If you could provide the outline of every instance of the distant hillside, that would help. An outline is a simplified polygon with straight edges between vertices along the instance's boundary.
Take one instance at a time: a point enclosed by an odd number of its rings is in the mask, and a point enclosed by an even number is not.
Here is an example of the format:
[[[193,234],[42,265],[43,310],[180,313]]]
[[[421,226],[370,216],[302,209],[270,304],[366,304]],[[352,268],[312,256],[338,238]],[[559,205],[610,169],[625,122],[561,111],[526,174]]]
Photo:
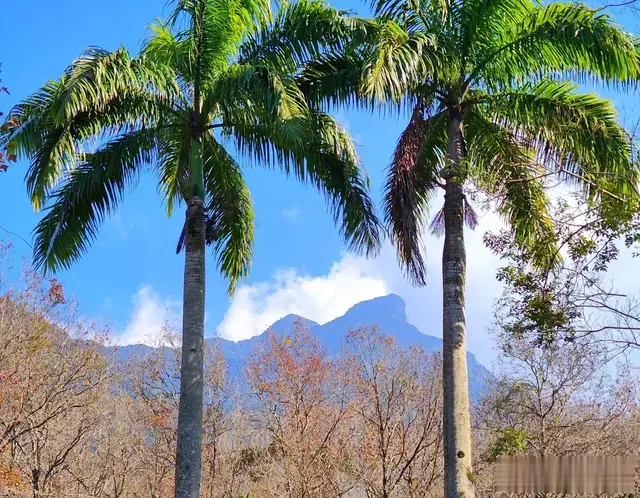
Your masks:
[[[442,339],[421,333],[417,328],[408,322],[403,299],[397,295],[392,294],[356,304],[343,315],[323,325],[293,314],[282,318],[268,328],[280,334],[287,334],[291,332],[296,320],[301,320],[326,348],[330,355],[334,355],[340,352],[347,332],[352,328],[376,325],[381,332],[394,337],[397,343],[404,347],[415,345],[422,347],[427,352],[442,350]],[[239,374],[247,358],[264,336],[259,335],[249,339],[236,342],[223,339],[219,340],[221,349],[228,363],[232,374]],[[477,399],[483,389],[486,380],[492,374],[478,362],[472,353],[468,353],[470,392],[473,398]],[[133,345],[118,348],[118,357],[121,362],[126,362],[128,358],[147,354],[153,348],[143,345]],[[207,341],[214,341],[213,337]]]

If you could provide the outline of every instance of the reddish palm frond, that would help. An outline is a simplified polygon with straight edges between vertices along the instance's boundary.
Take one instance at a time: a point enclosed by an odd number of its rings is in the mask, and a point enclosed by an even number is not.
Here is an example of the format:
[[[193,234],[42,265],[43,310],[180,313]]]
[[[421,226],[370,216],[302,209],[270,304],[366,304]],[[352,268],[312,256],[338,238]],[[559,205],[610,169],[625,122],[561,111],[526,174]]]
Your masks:
[[[425,160],[424,147],[432,148],[432,137],[436,132],[439,116],[434,116],[425,120],[422,108],[417,105],[408,125],[399,138],[393,157],[386,184],[384,205],[386,219],[391,228],[391,238],[397,249],[399,261],[416,285],[425,285],[426,267],[422,252],[422,247],[420,235],[423,218],[423,212],[427,207],[427,200],[437,183],[439,167],[436,161]],[[434,156],[434,150],[427,150],[427,158]]]
[[[473,231],[479,224],[478,216],[466,196],[463,199],[463,220],[465,225]],[[443,236],[445,232],[445,227],[444,208],[441,208],[431,222],[429,230],[432,234],[438,237]]]

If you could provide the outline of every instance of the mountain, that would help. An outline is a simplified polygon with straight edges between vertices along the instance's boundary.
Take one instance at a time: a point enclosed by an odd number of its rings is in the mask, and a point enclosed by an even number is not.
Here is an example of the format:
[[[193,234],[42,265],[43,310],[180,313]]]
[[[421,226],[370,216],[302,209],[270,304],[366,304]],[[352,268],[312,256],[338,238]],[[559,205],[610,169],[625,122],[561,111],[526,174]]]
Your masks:
[[[275,322],[269,329],[280,334],[291,333],[297,320],[305,324],[310,332],[314,333],[329,354],[334,355],[340,352],[347,332],[353,328],[376,325],[381,332],[394,337],[396,343],[403,347],[417,345],[427,352],[442,351],[442,339],[422,333],[408,321],[406,314],[406,305],[401,297],[394,294],[385,296],[362,302],[355,305],[342,316],[322,325],[298,315],[290,314]],[[223,339],[219,339],[220,348],[229,365],[230,373],[235,374],[240,372],[245,361],[257,345],[264,340],[263,334],[252,338],[236,342]],[[470,391],[472,398],[477,399],[484,387],[486,379],[491,377],[491,373],[479,363],[472,353],[468,353]],[[129,357],[147,354],[152,348],[144,345],[131,345],[117,348],[118,360],[124,363]],[[215,338],[210,338],[206,340],[214,342]]]

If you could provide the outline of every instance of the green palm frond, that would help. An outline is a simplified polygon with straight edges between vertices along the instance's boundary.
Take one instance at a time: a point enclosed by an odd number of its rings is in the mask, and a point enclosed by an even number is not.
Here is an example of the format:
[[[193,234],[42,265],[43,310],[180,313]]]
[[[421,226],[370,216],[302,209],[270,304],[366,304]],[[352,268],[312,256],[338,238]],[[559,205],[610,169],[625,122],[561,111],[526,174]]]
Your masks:
[[[367,28],[368,43],[363,44],[359,42],[350,44],[341,51],[328,51],[307,64],[299,77],[299,84],[304,92],[312,102],[333,104],[356,105],[371,109],[374,105],[390,107],[397,110],[409,102],[412,108],[416,99],[406,98],[409,93],[425,81],[425,78],[441,66],[435,38],[430,34],[421,32],[407,33],[399,23],[385,19],[377,23],[368,23]]]
[[[386,18],[411,24],[408,20],[417,14],[421,19],[424,28],[431,28],[445,24],[456,27],[459,25],[461,9],[464,2],[457,0],[371,0],[370,3],[373,10],[374,14],[380,18]]]
[[[380,226],[371,200],[368,195],[369,182],[360,166],[359,160],[352,141],[347,132],[330,116],[322,112],[309,109],[306,113],[287,119],[270,120],[266,119],[235,126],[233,136],[237,148],[247,157],[267,166],[280,166],[287,175],[292,175],[302,182],[309,182],[326,194],[335,221],[341,225],[341,233],[347,241],[350,249],[357,251],[365,250],[367,254],[373,254],[378,250],[380,241]]]
[[[289,70],[294,72],[307,61],[316,59],[325,53],[340,51],[349,43],[361,43],[368,35],[373,23],[353,16],[349,12],[336,10],[323,1],[313,0],[299,0],[294,3],[283,5],[279,10],[273,23],[266,25],[257,33],[249,38],[241,45],[240,62]]]
[[[303,115],[306,111],[305,97],[293,77],[267,67],[242,64],[233,64],[223,73],[219,76],[211,91],[207,92],[203,109],[203,113],[213,113],[221,117],[223,124],[234,125],[240,124],[247,119],[253,119],[252,111],[247,113],[247,109],[257,108],[271,116],[283,119],[289,119],[294,116]]]
[[[538,161],[535,149],[525,138],[517,136],[499,125],[488,120],[479,113],[468,112],[466,115],[469,177],[484,191],[490,194],[497,204],[498,211],[512,229],[519,244],[530,252],[533,262],[540,267],[549,268],[560,261],[556,245],[555,233],[551,219],[549,201],[545,188],[545,182],[548,172]]]
[[[92,110],[99,111],[117,98],[122,99],[126,96],[152,92],[157,98],[161,98],[170,103],[176,97],[178,89],[175,85],[173,71],[169,66],[149,63],[143,58],[132,58],[123,47],[111,53],[95,47],[86,51],[69,66],[63,76],[50,109],[55,124],[61,126],[81,113]]]
[[[40,210],[48,194],[62,176],[73,168],[74,158],[83,153],[88,141],[122,133],[145,126],[154,126],[169,117],[177,89],[170,79],[170,71],[165,69],[145,68],[143,62],[131,59],[123,49],[111,54],[92,48],[71,65],[60,80],[48,82],[40,91],[17,105],[11,110],[8,119],[14,119],[20,124],[2,139],[14,142],[18,158],[31,158],[31,164],[27,173],[27,187],[34,207]]]
[[[150,27],[152,34],[144,43],[142,49],[142,53],[145,58],[155,64],[171,67],[182,80],[187,81],[192,77],[193,66],[190,56],[191,44],[189,38],[184,38],[178,39],[166,23],[159,21]]]
[[[175,9],[169,19],[168,26],[177,32],[174,43],[186,43],[188,47],[189,81],[202,85],[203,89],[209,88],[219,72],[224,70],[231,59],[237,55],[241,41],[271,20],[270,2],[266,0],[177,0],[175,4]]]
[[[386,222],[390,226],[392,241],[397,249],[399,261],[413,281],[419,285],[424,285],[426,278],[426,271],[421,244],[421,232],[430,203],[434,196],[439,183],[439,174],[444,164],[443,160],[446,147],[446,115],[438,114],[425,119],[421,108],[417,106],[407,127],[399,138],[389,171],[385,188],[384,206]]]
[[[371,51],[363,56],[363,76],[360,92],[384,102],[388,100],[401,101],[407,90],[418,84],[423,83],[426,76],[433,73],[439,62],[433,36],[425,32],[408,33],[398,24],[394,21],[389,20],[382,23],[378,30],[375,42],[371,45]]]
[[[632,86],[640,74],[640,55],[637,40],[614,23],[606,14],[579,3],[542,2],[537,0],[371,0],[377,29],[367,42],[356,47],[348,45],[337,53],[326,53],[303,69],[299,80],[305,95],[312,103],[357,105],[368,108],[381,102],[388,107],[424,103],[425,115],[461,116],[461,160],[455,162],[455,175],[446,175],[445,182],[471,182],[493,196],[499,211],[511,226],[519,243],[528,248],[537,264],[547,267],[558,260],[549,213],[545,178],[553,176],[583,188],[600,213],[612,202],[636,205],[640,177],[631,141],[621,125],[611,102],[593,95],[576,93],[576,84],[557,80],[586,81],[609,84],[625,89]],[[415,282],[424,283],[424,264],[419,248],[419,237],[429,193],[438,180],[439,169],[447,148],[447,129],[444,125],[432,144],[431,126],[414,117],[399,140],[385,188],[385,210],[401,263]],[[476,222],[469,204],[464,205],[472,225]],[[436,216],[433,228],[441,229],[442,216]],[[413,145],[424,139],[418,157]]]
[[[52,271],[67,268],[74,262],[80,258],[97,236],[99,227],[107,215],[113,212],[121,200],[127,188],[132,186],[143,167],[152,161],[156,144],[157,130],[151,129],[131,133],[111,141],[92,154],[85,155],[83,160],[65,177],[61,185],[51,195],[52,204],[43,219],[39,222],[34,231],[34,257],[36,267]]]
[[[207,134],[204,142],[205,184],[207,194],[206,205],[215,235],[214,240],[214,250],[217,255],[217,265],[223,276],[229,280],[229,294],[232,295],[239,280],[248,276],[252,260],[254,240],[254,212],[250,193],[247,187],[240,167],[231,156],[215,139],[212,134]]]
[[[592,197],[606,193],[622,199],[636,195],[640,173],[632,161],[631,143],[625,131],[618,122],[616,113],[611,102],[594,94],[582,94],[575,92],[576,86],[572,83],[544,80],[534,85],[524,85],[516,89],[496,93],[487,98],[486,111],[495,122],[508,129],[516,136],[522,136],[536,148],[539,160],[549,170],[570,182],[582,186]]]
[[[628,82],[640,75],[640,59],[633,36],[623,31],[613,24],[608,16],[583,4],[567,3],[554,3],[544,6],[525,0],[509,2],[510,11],[506,14],[504,9],[495,9],[495,15],[483,20],[483,26],[474,33],[473,53],[475,62],[468,81],[480,80],[491,89],[502,88],[535,74],[548,75],[562,73],[569,77],[588,78],[607,81]]]
[[[163,193],[167,216],[172,216],[174,205],[188,198],[189,168],[191,149],[191,133],[187,125],[182,127],[165,130],[159,141],[157,157],[155,166],[159,176],[158,189]]]
[[[327,53],[312,61],[308,62],[298,78],[298,85],[308,101],[315,105],[322,105],[335,106],[342,105],[347,107],[356,106],[373,110],[380,99],[370,95],[365,95],[361,92],[365,62],[361,54],[353,52],[346,53]]]
[[[88,249],[105,217],[112,213],[126,190],[145,166],[156,172],[168,214],[182,201],[190,198],[202,168],[204,195],[211,237],[206,242],[214,244],[220,271],[230,280],[230,293],[249,271],[253,245],[253,207],[239,166],[215,138],[214,131],[231,140],[239,152],[270,167],[277,166],[304,182],[309,182],[326,194],[333,215],[350,247],[375,252],[380,244],[380,227],[368,194],[369,184],[348,134],[306,93],[300,73],[311,58],[345,47],[366,34],[373,22],[358,20],[323,3],[306,0],[286,6],[271,25],[271,3],[266,0],[176,0],[174,11],[166,23],[158,22],[136,58],[122,48],[112,52],[91,48],[72,63],[59,80],[49,82],[38,92],[16,106],[9,117],[15,121],[0,138],[0,142],[31,161],[26,182],[35,207],[50,206],[35,232],[35,263],[51,271],[67,267]],[[279,57],[286,51],[297,60],[285,65]],[[362,66],[358,67],[358,87],[362,81]],[[417,46],[419,37],[404,41]],[[88,153],[97,142],[100,146],[96,152]],[[394,43],[388,35],[382,43]]]

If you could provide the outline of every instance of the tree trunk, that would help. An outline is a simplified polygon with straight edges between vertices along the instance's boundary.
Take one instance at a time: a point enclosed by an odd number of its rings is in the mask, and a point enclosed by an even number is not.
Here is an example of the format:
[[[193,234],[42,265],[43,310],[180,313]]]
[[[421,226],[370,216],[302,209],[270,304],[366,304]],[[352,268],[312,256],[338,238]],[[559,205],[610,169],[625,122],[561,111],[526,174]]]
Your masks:
[[[464,210],[463,179],[460,167],[463,154],[462,117],[458,110],[453,110],[450,115],[448,129],[447,169],[444,175],[446,183],[444,209],[445,235],[442,263],[443,287],[443,393],[444,397],[443,424],[445,488],[444,498],[474,498],[474,493],[471,457],[471,436],[466,342],[465,302],[466,257],[464,241]]]
[[[202,158],[201,142],[197,138],[192,141],[191,188],[191,197],[188,204],[186,224],[183,312],[182,356],[175,479],[175,498],[200,498],[203,413],[204,345],[205,283],[205,225],[203,199]]]
[[[33,498],[39,498],[40,494],[40,470],[38,469],[32,469],[32,486]]]

